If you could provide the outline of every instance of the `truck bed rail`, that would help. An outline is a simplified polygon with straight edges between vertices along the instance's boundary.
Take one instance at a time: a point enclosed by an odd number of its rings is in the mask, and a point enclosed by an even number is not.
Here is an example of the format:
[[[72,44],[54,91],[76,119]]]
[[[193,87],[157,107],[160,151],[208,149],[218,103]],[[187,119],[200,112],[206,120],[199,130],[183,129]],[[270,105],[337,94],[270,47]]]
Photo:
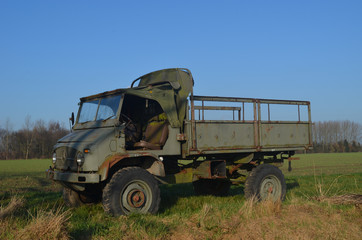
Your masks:
[[[312,148],[312,132],[311,109],[309,101],[264,99],[206,96],[196,96],[190,95],[190,115],[191,119],[189,119],[191,140],[189,148],[190,152],[194,151],[201,152],[233,150],[276,151],[283,149],[298,150]],[[271,119],[271,106],[287,106],[292,105],[296,106],[297,116],[295,120],[291,120]],[[232,119],[226,120],[206,119],[205,114],[206,111],[232,111]],[[251,112],[246,109],[246,105],[252,106]],[[302,112],[307,116],[302,119]],[[217,102],[222,104],[222,106],[217,106]],[[195,118],[198,112],[198,119]],[[247,118],[247,114],[252,117]]]

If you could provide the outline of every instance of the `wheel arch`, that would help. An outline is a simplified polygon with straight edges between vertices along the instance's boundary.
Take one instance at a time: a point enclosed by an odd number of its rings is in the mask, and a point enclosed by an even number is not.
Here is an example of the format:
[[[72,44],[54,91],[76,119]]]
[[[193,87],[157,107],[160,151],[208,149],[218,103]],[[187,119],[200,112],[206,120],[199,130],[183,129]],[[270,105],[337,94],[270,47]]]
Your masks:
[[[140,167],[146,170],[153,175],[162,177],[165,176],[165,171],[163,162],[156,157],[152,154],[144,154],[140,157],[139,154],[135,156],[129,155],[122,155],[124,156],[116,155],[107,158],[104,162],[99,168],[98,172],[100,173],[101,177],[101,182],[111,178],[114,173],[123,168],[135,166]]]

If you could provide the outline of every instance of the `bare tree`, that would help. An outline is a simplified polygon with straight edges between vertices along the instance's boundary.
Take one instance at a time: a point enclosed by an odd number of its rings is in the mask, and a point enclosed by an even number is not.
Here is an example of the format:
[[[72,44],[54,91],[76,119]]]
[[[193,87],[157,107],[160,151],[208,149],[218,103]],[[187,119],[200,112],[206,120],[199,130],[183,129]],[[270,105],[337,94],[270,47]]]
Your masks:
[[[38,120],[33,123],[29,114],[25,119],[23,127],[19,130],[13,132],[11,122],[9,118],[7,120],[4,127],[0,128],[0,159],[12,159],[23,158],[27,159],[32,158],[47,158],[51,157],[53,147],[58,140],[70,132],[62,125],[58,122],[54,121],[50,121],[46,123],[42,120]]]
[[[25,158],[27,161],[29,154],[29,152],[33,142],[34,133],[33,128],[33,124],[32,124],[30,115],[27,115],[25,119],[24,126],[25,144]]]
[[[6,159],[9,159],[10,143],[10,135],[12,131],[12,125],[9,118],[7,118],[5,124],[5,130],[6,134],[5,141],[5,155]]]
[[[8,159],[10,158],[11,139],[12,131],[12,126],[11,122],[9,118],[7,118],[5,122],[5,128],[3,129],[1,129],[1,134],[0,138],[1,148],[2,154],[1,154],[3,158]]]
[[[359,144],[362,138],[362,124],[358,123],[347,120],[343,121],[332,121],[316,122],[313,126],[313,135],[314,147],[315,151],[330,152],[340,152],[359,151]]]
[[[42,120],[37,120],[34,125],[33,131],[34,133],[34,142],[32,150],[32,155],[37,158],[40,158],[49,157],[47,151],[48,153],[48,149],[47,146],[49,142],[49,134],[48,134],[45,122]]]

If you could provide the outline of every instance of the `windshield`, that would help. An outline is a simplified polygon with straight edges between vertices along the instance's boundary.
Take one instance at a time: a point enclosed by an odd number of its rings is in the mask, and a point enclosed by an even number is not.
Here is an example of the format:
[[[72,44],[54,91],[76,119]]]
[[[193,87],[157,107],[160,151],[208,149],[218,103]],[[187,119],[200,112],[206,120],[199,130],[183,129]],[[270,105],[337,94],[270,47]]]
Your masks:
[[[115,96],[110,96],[100,99],[88,101],[82,103],[79,116],[78,123],[82,123],[91,121],[100,120],[115,119],[116,115],[119,105],[121,97],[121,95],[113,95]]]

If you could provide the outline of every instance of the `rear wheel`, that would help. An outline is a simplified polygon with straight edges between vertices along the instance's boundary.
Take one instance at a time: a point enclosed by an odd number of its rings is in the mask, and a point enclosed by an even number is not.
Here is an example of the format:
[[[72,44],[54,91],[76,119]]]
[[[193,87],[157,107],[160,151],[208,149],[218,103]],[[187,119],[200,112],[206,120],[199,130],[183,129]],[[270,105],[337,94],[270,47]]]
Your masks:
[[[114,216],[124,215],[128,215],[132,213],[155,213],[158,211],[160,203],[160,192],[157,181],[155,179],[149,172],[139,167],[127,167],[116,172],[103,190],[103,207],[106,212]]]
[[[230,181],[222,179],[200,179],[200,180],[193,182],[193,184],[194,190],[197,195],[206,195],[223,196],[227,195],[231,185]]]
[[[265,200],[269,199],[273,201],[279,201],[277,200],[283,201],[285,197],[286,191],[286,185],[285,181],[284,176],[280,169],[272,165],[266,164],[262,164],[252,170],[246,180],[244,192],[246,198],[251,198],[255,196],[258,201]]]

